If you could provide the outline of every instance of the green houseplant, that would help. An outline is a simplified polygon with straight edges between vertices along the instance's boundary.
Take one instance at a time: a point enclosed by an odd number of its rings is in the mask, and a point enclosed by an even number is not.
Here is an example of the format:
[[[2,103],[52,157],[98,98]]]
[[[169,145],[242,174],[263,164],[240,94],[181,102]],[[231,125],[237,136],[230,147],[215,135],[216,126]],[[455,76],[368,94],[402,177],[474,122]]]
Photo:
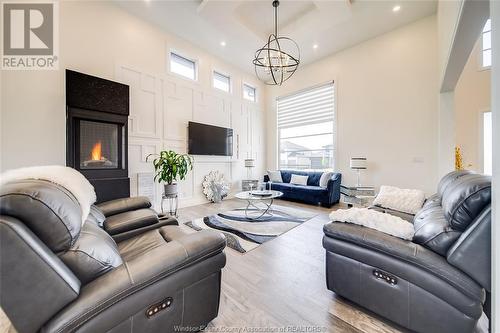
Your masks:
[[[158,154],[151,154],[147,156],[146,161],[152,156],[157,156],[153,161],[155,172],[154,180],[160,182],[158,183],[164,182],[164,195],[172,195],[177,194],[177,185],[176,181],[180,180],[184,180],[188,172],[192,170],[193,166],[193,162],[192,157],[187,154],[178,154],[171,150],[167,151],[162,151]]]

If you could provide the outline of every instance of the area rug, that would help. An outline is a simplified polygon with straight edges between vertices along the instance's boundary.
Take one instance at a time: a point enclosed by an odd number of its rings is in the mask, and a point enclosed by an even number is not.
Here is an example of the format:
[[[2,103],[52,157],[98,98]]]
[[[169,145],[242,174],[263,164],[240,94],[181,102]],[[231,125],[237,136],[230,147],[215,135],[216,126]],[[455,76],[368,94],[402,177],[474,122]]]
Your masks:
[[[193,220],[184,224],[197,231],[205,229],[215,229],[225,234],[227,241],[227,246],[241,253],[247,252],[266,242],[271,240],[279,236],[314,217],[316,214],[306,211],[289,207],[274,205],[272,207],[272,216],[266,215],[256,219],[246,218],[245,208],[240,208]],[[256,208],[251,208],[247,213],[249,217],[258,217],[260,214]]]

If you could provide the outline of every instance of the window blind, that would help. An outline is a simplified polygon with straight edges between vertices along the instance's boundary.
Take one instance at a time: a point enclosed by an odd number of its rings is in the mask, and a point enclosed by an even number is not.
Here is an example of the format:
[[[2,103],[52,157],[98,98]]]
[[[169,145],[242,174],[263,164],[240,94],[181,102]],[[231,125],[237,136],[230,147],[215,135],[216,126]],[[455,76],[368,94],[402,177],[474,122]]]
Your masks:
[[[277,99],[277,119],[278,129],[328,122],[334,121],[334,85],[332,81],[328,83],[318,86],[296,93],[287,96],[281,97]]]

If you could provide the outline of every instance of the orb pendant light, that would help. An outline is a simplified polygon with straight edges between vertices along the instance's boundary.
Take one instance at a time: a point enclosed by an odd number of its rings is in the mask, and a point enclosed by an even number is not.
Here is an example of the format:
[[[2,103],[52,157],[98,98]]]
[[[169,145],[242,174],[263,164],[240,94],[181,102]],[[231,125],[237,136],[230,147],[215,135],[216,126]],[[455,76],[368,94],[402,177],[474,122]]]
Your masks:
[[[298,68],[300,61],[300,51],[296,42],[287,37],[280,37],[278,34],[278,12],[279,0],[274,0],[272,4],[274,8],[274,33],[270,35],[266,44],[255,52],[255,57],[253,61],[257,77],[266,84],[271,85],[280,85],[291,77]]]

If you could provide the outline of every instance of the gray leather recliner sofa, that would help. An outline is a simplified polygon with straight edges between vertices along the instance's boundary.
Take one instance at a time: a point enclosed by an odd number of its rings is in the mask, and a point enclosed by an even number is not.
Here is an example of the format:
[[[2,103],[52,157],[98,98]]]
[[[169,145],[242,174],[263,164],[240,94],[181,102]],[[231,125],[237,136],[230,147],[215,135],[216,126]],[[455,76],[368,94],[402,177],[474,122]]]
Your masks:
[[[333,222],[324,226],[323,246],[326,250],[326,276],[328,289],[402,326],[417,332],[434,332],[447,333],[472,332],[486,306],[485,302],[491,290],[491,249],[491,179],[487,176],[465,172],[451,172],[440,181],[437,193],[428,199],[421,210],[414,217],[415,234],[412,241],[406,241],[372,229],[352,224]]]
[[[103,217],[102,211],[93,208],[87,221],[82,225],[81,209],[74,196],[62,187],[46,181],[36,180],[26,180],[8,183],[0,189],[0,305],[18,332],[172,332],[184,328],[190,331],[200,329],[217,316],[219,306],[221,270],[225,265],[225,238],[219,233],[207,230],[186,235],[177,225],[161,226],[130,235],[117,242],[98,223]]]

